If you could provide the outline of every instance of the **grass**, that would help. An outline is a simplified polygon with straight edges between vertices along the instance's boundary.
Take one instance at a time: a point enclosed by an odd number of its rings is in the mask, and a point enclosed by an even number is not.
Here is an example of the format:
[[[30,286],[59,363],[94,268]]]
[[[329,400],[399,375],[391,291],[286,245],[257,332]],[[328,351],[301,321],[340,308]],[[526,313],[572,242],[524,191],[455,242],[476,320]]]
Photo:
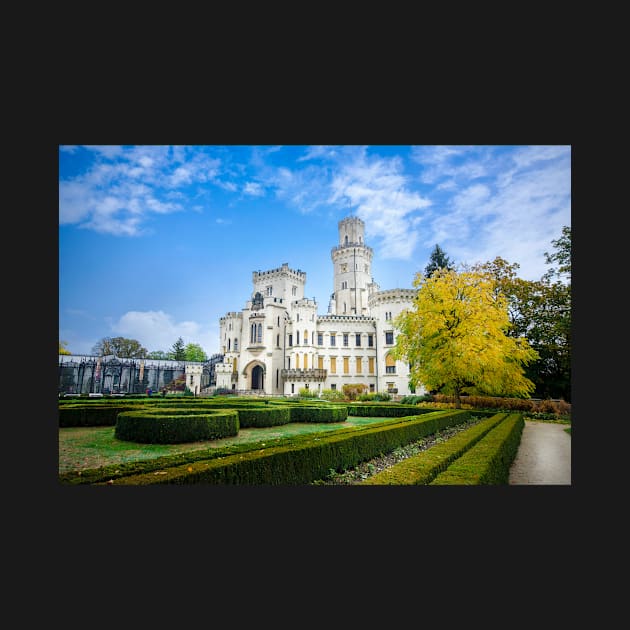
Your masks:
[[[240,428],[238,435],[221,439],[177,444],[142,444],[117,439],[114,435],[115,427],[68,427],[59,429],[59,473],[80,472],[134,462],[153,460],[166,456],[181,454],[190,454],[198,457],[210,451],[251,446],[262,443],[267,445],[271,442],[297,436],[367,426],[376,423],[400,420],[396,418],[349,417],[345,422],[335,423],[291,423],[284,425],[260,428]]]

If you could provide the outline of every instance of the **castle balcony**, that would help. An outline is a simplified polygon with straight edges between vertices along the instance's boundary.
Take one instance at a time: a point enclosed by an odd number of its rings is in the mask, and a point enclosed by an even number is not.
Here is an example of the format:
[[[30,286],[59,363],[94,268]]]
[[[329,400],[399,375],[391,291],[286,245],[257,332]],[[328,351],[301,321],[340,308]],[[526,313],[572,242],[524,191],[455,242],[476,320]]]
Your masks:
[[[327,376],[327,369],[283,369],[280,374],[283,380],[308,381],[324,381]]]

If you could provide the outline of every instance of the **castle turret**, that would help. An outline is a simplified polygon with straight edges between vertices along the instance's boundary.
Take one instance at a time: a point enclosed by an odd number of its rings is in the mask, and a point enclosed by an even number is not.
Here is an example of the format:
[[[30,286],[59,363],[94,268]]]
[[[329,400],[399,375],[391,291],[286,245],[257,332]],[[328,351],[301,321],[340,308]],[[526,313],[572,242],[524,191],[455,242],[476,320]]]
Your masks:
[[[371,275],[372,248],[365,245],[364,238],[364,222],[357,217],[352,216],[339,221],[338,225],[339,233],[339,244],[332,248],[331,255],[334,266],[334,304],[331,300],[335,315],[369,315],[368,298],[370,286],[373,282]]]

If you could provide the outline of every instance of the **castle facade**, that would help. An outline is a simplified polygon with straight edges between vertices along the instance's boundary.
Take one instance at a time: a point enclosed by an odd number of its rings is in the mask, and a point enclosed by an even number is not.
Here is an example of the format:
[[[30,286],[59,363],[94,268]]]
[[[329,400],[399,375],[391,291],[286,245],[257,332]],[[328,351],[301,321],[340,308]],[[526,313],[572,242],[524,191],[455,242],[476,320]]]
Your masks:
[[[397,334],[392,321],[402,310],[411,307],[417,291],[405,288],[381,290],[372,277],[371,264],[374,251],[364,242],[364,221],[353,215],[338,222],[339,242],[331,249],[334,289],[325,315],[318,315],[317,301],[305,297],[306,272],[290,269],[287,263],[275,269],[252,272],[253,290],[243,309],[228,313],[220,319],[220,353],[224,355],[223,361],[215,366],[216,388],[272,395],[296,396],[302,387],[320,392],[325,389],[341,390],[344,384],[365,384],[368,392],[387,392],[400,395],[425,392],[419,387],[414,393],[409,390],[409,367],[406,362],[395,360],[391,354]]]

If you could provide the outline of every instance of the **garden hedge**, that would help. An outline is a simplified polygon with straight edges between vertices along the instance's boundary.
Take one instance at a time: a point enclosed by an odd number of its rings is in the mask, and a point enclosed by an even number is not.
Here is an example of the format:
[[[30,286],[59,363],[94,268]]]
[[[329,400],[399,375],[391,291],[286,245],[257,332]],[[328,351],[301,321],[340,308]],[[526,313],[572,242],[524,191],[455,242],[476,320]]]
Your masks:
[[[470,428],[460,432],[443,443],[439,443],[386,469],[375,474],[362,481],[360,485],[427,485],[441,472],[445,470],[448,466],[480,440],[506,418],[508,414],[499,412],[488,419],[479,422]]]
[[[237,410],[217,410],[199,409],[164,408],[160,409],[147,409],[123,412],[118,414],[115,429],[115,438],[122,440],[145,443],[172,444],[214,439],[237,435],[239,428],[239,416]]]
[[[106,482],[113,485],[190,484],[287,485],[306,484],[325,477],[331,469],[343,470],[448,427],[468,421],[470,417],[466,410],[444,410],[425,414],[421,417],[404,418],[400,421],[376,428],[369,427],[349,432],[315,437],[295,446],[282,446],[265,448],[208,460],[197,461],[155,472],[128,476]]]
[[[430,485],[500,485],[507,484],[509,480],[509,472],[516,455],[524,426],[524,421],[522,413],[515,413],[510,415],[488,433],[477,444],[449,466],[445,471],[436,476]]]

